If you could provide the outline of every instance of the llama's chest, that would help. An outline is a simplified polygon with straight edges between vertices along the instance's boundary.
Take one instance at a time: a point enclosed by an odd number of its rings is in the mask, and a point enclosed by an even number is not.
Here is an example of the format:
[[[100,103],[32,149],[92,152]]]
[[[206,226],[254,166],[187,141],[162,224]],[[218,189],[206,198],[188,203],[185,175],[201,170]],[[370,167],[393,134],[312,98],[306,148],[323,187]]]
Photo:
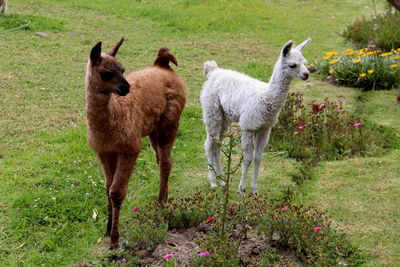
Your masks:
[[[250,105],[244,106],[240,114],[240,117],[238,121],[239,125],[242,129],[255,130],[262,128],[269,127],[273,127],[277,120],[282,106],[274,102],[268,103],[258,103],[251,106]]]
[[[108,127],[104,128],[94,127],[89,127],[88,134],[88,139],[89,143],[93,149],[97,152],[106,151],[125,150],[123,149],[130,150],[132,146],[133,148],[133,144],[136,139],[140,139],[140,137],[135,137],[133,132],[127,130],[123,128],[115,127]]]

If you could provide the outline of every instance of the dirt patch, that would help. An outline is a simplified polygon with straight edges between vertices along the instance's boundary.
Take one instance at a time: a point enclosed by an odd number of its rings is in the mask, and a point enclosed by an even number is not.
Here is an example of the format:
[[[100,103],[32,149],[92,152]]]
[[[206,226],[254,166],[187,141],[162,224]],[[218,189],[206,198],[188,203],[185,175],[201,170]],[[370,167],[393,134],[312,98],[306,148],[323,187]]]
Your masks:
[[[135,255],[141,258],[140,264],[144,266],[157,266],[161,265],[164,260],[165,262],[164,256],[167,254],[172,253],[176,263],[179,266],[190,266],[193,261],[194,255],[201,252],[199,245],[195,241],[199,236],[201,232],[199,231],[198,227],[178,231],[174,230],[170,231],[166,240],[162,243],[157,246],[151,255],[147,255],[145,251],[140,251]]]
[[[152,253],[149,253],[145,250],[135,252],[134,255],[140,259],[138,266],[161,266],[165,260],[164,257],[167,254],[172,253],[177,266],[187,267],[188,266],[193,266],[194,258],[197,255],[202,251],[196,241],[209,231],[207,224],[200,224],[199,226],[177,231],[178,230],[171,230],[168,234],[168,236],[164,242],[158,245]],[[259,235],[254,231],[249,231],[245,237],[240,237],[232,235],[231,239],[240,242],[238,251],[240,256],[240,260],[241,266],[248,266],[250,267],[261,266],[264,260],[264,256],[266,251],[271,248],[277,251],[276,259],[268,266],[301,266],[302,264],[292,251],[282,251],[274,249],[274,244],[266,241],[263,235]]]

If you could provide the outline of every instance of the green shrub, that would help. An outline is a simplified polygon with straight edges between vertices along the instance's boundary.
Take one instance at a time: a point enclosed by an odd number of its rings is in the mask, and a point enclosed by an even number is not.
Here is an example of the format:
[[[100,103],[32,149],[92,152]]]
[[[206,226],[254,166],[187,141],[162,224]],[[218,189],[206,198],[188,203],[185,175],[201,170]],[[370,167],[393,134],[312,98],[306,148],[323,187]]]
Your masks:
[[[386,53],[382,53],[379,51],[370,51],[366,48],[355,51],[349,48],[342,54],[335,52],[327,52],[323,60],[316,63],[317,68],[323,76],[337,84],[360,88],[363,90],[377,90],[397,88],[400,84],[400,48]]]
[[[310,108],[307,108],[300,93],[293,93],[289,95],[285,105],[281,112],[278,123],[273,129],[271,136],[271,145],[274,150],[287,151],[290,157],[312,164],[322,160],[333,160],[371,154],[378,154],[383,152],[387,149],[399,146],[394,132],[389,128],[382,127],[366,121],[359,116],[350,114],[345,108],[345,102],[342,98],[336,103],[331,102],[327,99],[322,103],[309,102]]]
[[[346,40],[354,42],[359,48],[367,46],[369,42],[373,40],[381,50],[388,51],[400,47],[400,13],[396,13],[392,15],[383,16],[379,16],[368,20],[364,18],[361,20],[356,21],[349,25],[343,33],[341,34]]]
[[[264,214],[259,225],[259,231],[265,234],[266,238],[277,246],[283,248],[294,249],[297,256],[305,263],[320,266],[336,266],[340,265],[347,266],[352,266],[361,265],[363,261],[363,257],[357,248],[353,246],[348,242],[343,234],[339,233],[332,228],[324,213],[312,208],[307,208],[291,204],[279,204]]]

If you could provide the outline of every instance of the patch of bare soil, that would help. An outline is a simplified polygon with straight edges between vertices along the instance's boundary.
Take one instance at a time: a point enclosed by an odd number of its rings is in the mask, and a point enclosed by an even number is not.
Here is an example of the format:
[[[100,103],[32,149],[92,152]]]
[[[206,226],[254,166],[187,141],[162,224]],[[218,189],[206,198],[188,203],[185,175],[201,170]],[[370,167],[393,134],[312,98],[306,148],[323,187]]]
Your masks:
[[[164,256],[167,254],[172,253],[177,266],[187,267],[188,266],[193,266],[194,256],[202,252],[200,246],[195,242],[208,232],[208,224],[200,224],[199,226],[181,230],[171,230],[168,234],[167,240],[157,246],[153,252],[149,254],[146,250],[139,251],[134,254],[136,257],[140,258],[139,266],[160,266],[164,260],[165,262]],[[234,235],[230,236],[234,240],[240,242],[238,251],[240,255],[240,261],[242,266],[246,266],[253,267],[262,265],[264,256],[266,250],[274,246],[274,244],[266,241],[263,235],[259,235],[254,231],[249,231],[246,236],[239,237]],[[278,256],[274,262],[268,266],[298,266],[302,264],[292,251],[278,251]]]

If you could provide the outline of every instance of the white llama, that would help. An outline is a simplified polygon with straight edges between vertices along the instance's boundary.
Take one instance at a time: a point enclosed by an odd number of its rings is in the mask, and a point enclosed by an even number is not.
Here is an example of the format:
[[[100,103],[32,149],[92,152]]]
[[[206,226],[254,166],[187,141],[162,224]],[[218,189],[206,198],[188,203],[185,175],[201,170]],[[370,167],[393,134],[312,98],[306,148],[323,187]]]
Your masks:
[[[204,83],[201,95],[201,103],[203,111],[203,119],[206,127],[207,137],[205,144],[205,149],[208,159],[209,178],[212,187],[216,187],[216,175],[214,171],[214,166],[217,174],[222,174],[220,154],[220,149],[213,138],[213,136],[222,140],[224,131],[228,128],[231,122],[237,122],[242,132],[242,146],[243,152],[242,175],[238,190],[241,195],[245,192],[247,172],[249,166],[254,158],[254,171],[251,185],[253,194],[258,194],[257,178],[263,151],[268,141],[271,130],[277,119],[287,97],[291,80],[296,77],[307,81],[310,71],[305,67],[306,60],[302,54],[302,50],[310,43],[311,37],[293,49],[293,41],[287,42],[283,47],[280,55],[275,65],[273,73],[268,83],[263,82],[236,71],[218,68],[216,61],[208,61],[204,63],[204,73],[209,79]]]

